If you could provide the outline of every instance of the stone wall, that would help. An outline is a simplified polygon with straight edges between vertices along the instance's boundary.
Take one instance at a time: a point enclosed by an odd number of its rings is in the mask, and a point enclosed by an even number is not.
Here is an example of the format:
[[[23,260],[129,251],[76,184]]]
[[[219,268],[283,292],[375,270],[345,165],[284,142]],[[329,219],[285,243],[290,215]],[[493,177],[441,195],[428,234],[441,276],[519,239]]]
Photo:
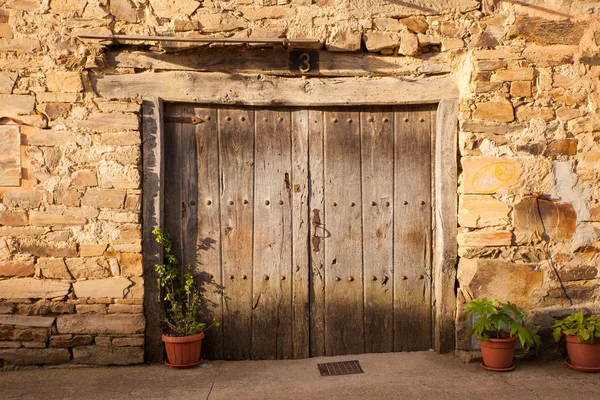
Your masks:
[[[425,70],[454,74],[460,83],[459,182],[459,236],[457,349],[470,349],[469,322],[463,307],[470,298],[487,296],[515,302],[528,310],[537,326],[543,326],[565,307],[592,308],[600,293],[597,268],[600,243],[600,157],[599,82],[600,8],[595,1],[581,0],[483,0],[408,1],[328,0],[43,0],[0,0],[0,118],[0,140],[0,361],[21,364],[122,364],[143,362],[144,327],[141,246],[140,97],[117,100],[98,97],[91,78],[95,74],[133,74],[155,67],[152,63],[128,66],[113,63],[105,56],[107,49],[130,50],[133,43],[76,39],[78,33],[100,33],[250,38],[307,38],[323,40],[327,51],[375,53],[408,62],[421,61]],[[148,42],[142,47],[154,52],[184,50],[200,46]],[[447,60],[448,69],[426,68],[437,53]]]

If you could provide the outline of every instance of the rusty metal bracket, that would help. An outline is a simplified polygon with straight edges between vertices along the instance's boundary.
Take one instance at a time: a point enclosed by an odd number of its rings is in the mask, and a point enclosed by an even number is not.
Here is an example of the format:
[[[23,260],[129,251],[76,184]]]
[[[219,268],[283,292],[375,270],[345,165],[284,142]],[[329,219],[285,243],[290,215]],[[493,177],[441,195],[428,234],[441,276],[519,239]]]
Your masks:
[[[164,120],[165,123],[180,123],[196,125],[201,123],[205,121],[199,117],[195,116],[191,116],[193,117],[165,117]]]

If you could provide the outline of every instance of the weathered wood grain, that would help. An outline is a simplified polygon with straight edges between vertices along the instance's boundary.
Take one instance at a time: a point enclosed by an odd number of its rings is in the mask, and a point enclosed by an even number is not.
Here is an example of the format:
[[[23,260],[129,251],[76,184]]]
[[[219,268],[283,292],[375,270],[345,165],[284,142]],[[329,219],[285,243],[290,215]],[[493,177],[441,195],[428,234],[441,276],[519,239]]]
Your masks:
[[[144,311],[146,320],[145,339],[145,362],[156,363],[163,361],[163,345],[161,339],[162,330],[161,323],[163,316],[162,300],[158,283],[158,277],[154,266],[162,261],[163,254],[161,246],[156,242],[151,230],[155,227],[163,227],[164,176],[164,142],[163,107],[161,99],[156,98],[144,99],[142,106],[143,135],[142,164],[143,169],[142,184],[144,189],[142,195],[142,238],[143,260],[143,273],[145,278],[144,293]]]
[[[291,123],[289,110],[255,110],[255,117],[254,221],[254,263],[253,286],[252,328],[252,359],[286,359],[292,357],[292,257],[291,182]]]
[[[208,304],[206,308],[202,310],[203,319],[209,324],[214,319],[221,321],[223,312],[221,257],[220,204],[218,127],[218,115],[215,107],[199,107],[194,110],[196,115],[204,121],[196,126],[196,140],[198,191],[197,205],[198,213],[198,229],[197,242],[193,249],[197,252],[197,259],[195,272],[200,278],[202,292]],[[205,338],[203,344],[203,351],[207,359],[223,359],[223,326],[219,325],[205,332]]]
[[[291,148],[292,168],[291,177],[292,225],[292,294],[293,332],[292,331],[293,358],[309,358],[309,286],[310,282],[309,275],[310,264],[309,257],[310,245],[309,238],[310,232],[309,209],[308,167],[309,147],[309,110],[293,110],[291,114]]]
[[[253,114],[250,110],[226,107],[218,109],[219,123],[219,131],[221,195],[221,213],[222,265],[224,280],[224,308],[223,313],[224,353],[225,359],[248,359],[251,355],[251,323],[252,309],[253,209],[254,199],[253,192],[254,172],[254,125]]]
[[[326,355],[357,354],[364,352],[364,324],[362,246],[360,147],[360,128],[359,113],[355,111],[333,110],[325,113],[324,118],[325,133],[324,137],[325,169],[325,227],[331,236],[326,239],[327,246],[325,250],[326,292]]]
[[[453,351],[455,347],[455,325],[456,301],[455,289],[457,254],[457,149],[457,139],[458,101],[442,100],[438,107],[436,119],[435,168],[436,185],[435,189],[435,226],[434,281],[435,315],[434,334],[434,347],[437,352],[444,353]]]
[[[198,232],[198,167],[196,145],[196,130],[195,125],[184,123],[180,124],[181,136],[178,138],[180,151],[179,156],[180,161],[181,191],[181,222],[180,226],[181,248],[181,262],[184,272],[188,271],[186,267],[188,265],[194,269],[196,268],[196,260],[197,256],[196,247]],[[188,104],[181,105],[181,116],[195,115],[193,106]]]
[[[160,73],[148,72],[137,74],[113,75],[95,75],[92,80],[95,89],[100,96],[111,98],[136,98],[142,96],[159,96],[165,100],[172,101],[224,104],[250,104],[258,106],[269,105],[312,106],[357,105],[364,104],[366,100],[372,105],[393,104],[437,103],[442,98],[458,98],[458,91],[453,75],[427,78],[382,77],[334,78],[310,78],[304,79],[255,75],[232,74],[209,72],[177,72],[173,71]]]
[[[133,51],[109,50],[106,54],[107,64],[112,67],[125,68],[148,69],[159,71],[169,70],[236,73],[272,75],[283,76],[298,75],[289,71],[289,52],[281,47],[262,49],[228,48],[206,48],[178,53],[161,53],[149,51]],[[450,66],[446,55],[442,53],[430,53],[418,58],[356,53],[341,53],[326,51],[319,53],[319,72],[307,75],[318,75],[334,77],[343,76],[353,77],[360,76],[377,76],[434,75],[450,73]]]
[[[409,107],[395,113],[395,196],[394,225],[395,239],[394,258],[394,351],[428,350],[431,346],[431,271],[430,267],[431,245],[431,112],[425,107]]]
[[[310,311],[310,357],[325,356],[325,280],[326,276],[325,259],[326,240],[329,234],[325,226],[324,167],[324,112],[320,110],[309,110],[309,166],[308,187],[310,218],[310,249],[309,253],[310,261],[309,295]]]
[[[368,108],[361,111],[361,164],[362,168],[361,181],[362,191],[364,272],[365,308],[365,352],[393,352],[393,261],[394,157],[394,112],[389,108]]]

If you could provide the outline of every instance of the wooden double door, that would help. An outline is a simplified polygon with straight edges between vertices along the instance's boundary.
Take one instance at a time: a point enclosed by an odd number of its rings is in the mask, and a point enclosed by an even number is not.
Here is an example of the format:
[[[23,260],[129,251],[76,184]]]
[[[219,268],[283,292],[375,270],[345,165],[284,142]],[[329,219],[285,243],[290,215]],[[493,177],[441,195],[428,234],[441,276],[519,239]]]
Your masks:
[[[183,264],[191,263],[208,304],[205,315],[221,321],[221,325],[207,332],[204,347],[207,359],[278,359],[359,353],[426,350],[432,347],[431,253],[432,221],[432,146],[435,106],[346,107],[305,109],[169,104],[165,108],[165,224]]]

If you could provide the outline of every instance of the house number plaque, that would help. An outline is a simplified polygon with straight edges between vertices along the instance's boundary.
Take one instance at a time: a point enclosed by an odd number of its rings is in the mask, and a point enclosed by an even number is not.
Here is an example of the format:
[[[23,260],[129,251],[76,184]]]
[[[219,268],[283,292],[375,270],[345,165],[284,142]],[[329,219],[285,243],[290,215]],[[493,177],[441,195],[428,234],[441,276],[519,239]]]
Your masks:
[[[298,74],[315,74],[319,72],[319,51],[289,51],[289,62],[290,72]]]

